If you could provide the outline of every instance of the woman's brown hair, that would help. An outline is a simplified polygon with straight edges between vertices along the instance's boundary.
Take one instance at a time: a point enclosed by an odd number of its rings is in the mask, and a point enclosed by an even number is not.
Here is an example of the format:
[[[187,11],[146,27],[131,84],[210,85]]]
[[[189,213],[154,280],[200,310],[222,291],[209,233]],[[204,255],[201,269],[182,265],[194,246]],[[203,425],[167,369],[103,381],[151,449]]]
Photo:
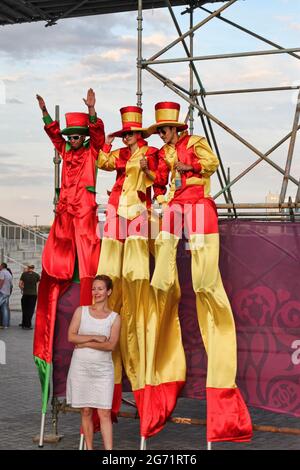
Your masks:
[[[99,280],[104,282],[106,286],[107,290],[112,290],[113,288],[113,284],[112,280],[109,276],[102,274],[96,276],[93,281],[95,281]]]

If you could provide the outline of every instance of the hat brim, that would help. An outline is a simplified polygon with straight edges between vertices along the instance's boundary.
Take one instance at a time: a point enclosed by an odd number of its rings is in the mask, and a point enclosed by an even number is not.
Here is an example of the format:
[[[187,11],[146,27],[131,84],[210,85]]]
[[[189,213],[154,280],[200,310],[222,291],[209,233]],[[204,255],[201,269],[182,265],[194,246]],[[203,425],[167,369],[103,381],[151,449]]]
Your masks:
[[[121,137],[122,139],[123,134],[127,132],[140,132],[142,135],[142,137],[146,137],[147,135],[147,128],[134,128],[133,127],[126,129],[122,129],[113,133],[110,134],[111,136],[116,137]]]
[[[75,127],[70,127],[66,128],[61,131],[61,134],[66,135],[71,135],[75,134],[82,135],[89,135],[89,129],[88,127],[74,126]]]
[[[189,126],[185,123],[179,122],[165,121],[161,121],[163,122],[156,123],[152,125],[147,129],[146,136],[147,137],[155,133],[157,133],[157,128],[166,126],[175,127],[176,127],[178,131],[183,131],[187,129],[188,127]]]

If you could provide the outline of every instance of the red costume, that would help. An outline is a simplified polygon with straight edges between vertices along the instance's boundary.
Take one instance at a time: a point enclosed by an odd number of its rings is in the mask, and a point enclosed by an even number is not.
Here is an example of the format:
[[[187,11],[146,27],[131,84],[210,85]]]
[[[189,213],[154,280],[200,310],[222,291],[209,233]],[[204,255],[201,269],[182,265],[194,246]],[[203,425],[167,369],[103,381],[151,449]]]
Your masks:
[[[104,142],[104,126],[102,120],[84,113],[68,113],[66,116],[67,128],[61,132],[58,122],[54,121],[48,116],[44,118],[46,132],[63,160],[61,189],[54,222],[43,252],[42,263],[43,271],[39,290],[36,321],[34,348],[34,355],[47,362],[51,362],[52,356],[52,345],[57,299],[61,290],[66,288],[73,277],[76,258],[77,256],[81,290],[80,305],[88,305],[91,301],[91,289],[92,281],[96,273],[100,250],[100,240],[98,236],[98,229],[97,206],[95,199],[96,165],[98,154]],[[89,141],[84,142],[83,146],[75,150],[67,143],[61,134],[73,134],[90,135]]]

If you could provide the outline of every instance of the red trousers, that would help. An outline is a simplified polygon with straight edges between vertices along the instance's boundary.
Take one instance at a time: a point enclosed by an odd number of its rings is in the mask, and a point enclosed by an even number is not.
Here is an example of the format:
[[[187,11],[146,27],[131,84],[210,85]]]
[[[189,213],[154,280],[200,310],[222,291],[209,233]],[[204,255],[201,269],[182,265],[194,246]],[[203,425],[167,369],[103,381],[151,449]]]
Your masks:
[[[94,211],[91,211],[83,217],[75,217],[68,213],[57,214],[52,227],[43,252],[42,263],[43,268],[38,295],[34,344],[34,355],[51,363],[52,358],[52,347],[55,323],[57,301],[61,293],[67,289],[73,277],[76,255],[78,259],[80,283],[80,305],[90,305],[92,301],[92,295],[91,291],[93,279],[96,274],[100,250],[100,240],[97,234],[97,218]]]
[[[98,223],[96,215],[93,211],[80,218],[73,216],[67,212],[65,212],[56,216],[44,249],[42,262],[43,268],[49,276],[62,280],[71,280],[73,276],[76,256],[78,257],[79,271],[80,278],[94,277],[97,271],[100,248],[100,241],[98,235]]]

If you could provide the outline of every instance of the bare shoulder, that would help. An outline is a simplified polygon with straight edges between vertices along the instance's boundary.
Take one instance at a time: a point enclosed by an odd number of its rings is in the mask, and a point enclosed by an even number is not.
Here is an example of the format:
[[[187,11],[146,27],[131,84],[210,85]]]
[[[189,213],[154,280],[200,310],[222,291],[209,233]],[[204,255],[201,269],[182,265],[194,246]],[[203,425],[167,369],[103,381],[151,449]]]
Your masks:
[[[119,314],[116,312],[111,312],[114,314],[113,321],[113,325],[119,325],[121,322],[121,318],[120,314]]]
[[[74,312],[73,317],[78,318],[80,318],[82,313],[82,307],[80,306],[76,308]]]

